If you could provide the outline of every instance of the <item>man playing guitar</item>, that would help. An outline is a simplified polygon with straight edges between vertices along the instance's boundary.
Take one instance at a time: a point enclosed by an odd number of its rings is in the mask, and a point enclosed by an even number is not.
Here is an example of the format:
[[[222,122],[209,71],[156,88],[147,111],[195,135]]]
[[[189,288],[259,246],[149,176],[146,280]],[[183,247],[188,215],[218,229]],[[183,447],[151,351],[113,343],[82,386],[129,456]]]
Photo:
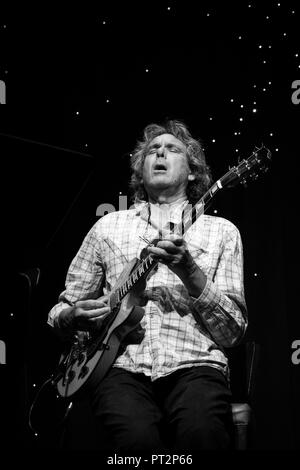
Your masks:
[[[138,325],[122,344],[112,365],[98,384],[96,380],[87,391],[99,428],[99,433],[106,439],[99,441],[99,451],[124,453],[128,454],[177,452],[188,453],[211,449],[228,449],[230,444],[230,393],[228,363],[224,348],[233,347],[243,338],[247,325],[247,311],[244,297],[242,244],[238,229],[225,218],[203,215],[192,222],[188,231],[174,232],[173,227],[180,227],[184,212],[204,195],[211,183],[210,173],[200,142],[192,137],[184,123],[177,121],[167,121],[164,125],[151,124],[145,128],[143,139],[137,144],[131,159],[132,178],[130,184],[134,194],[135,206],[128,210],[109,213],[97,221],[86,236],[68,271],[65,290],[49,314],[48,323],[67,337],[78,330],[94,334],[104,326],[112,314],[110,295],[126,264],[143,252],[156,262],[156,266],[148,275],[142,289],[133,294],[136,304],[143,307],[143,314]]]

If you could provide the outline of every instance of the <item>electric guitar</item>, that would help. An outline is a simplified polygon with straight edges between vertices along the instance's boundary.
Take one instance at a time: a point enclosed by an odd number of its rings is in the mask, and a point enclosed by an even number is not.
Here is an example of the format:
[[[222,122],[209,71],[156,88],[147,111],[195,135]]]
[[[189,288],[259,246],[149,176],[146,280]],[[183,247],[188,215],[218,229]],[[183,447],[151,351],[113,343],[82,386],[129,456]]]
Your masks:
[[[60,397],[68,398],[72,396],[84,387],[99,383],[103,378],[116,359],[121,346],[138,326],[144,314],[144,310],[138,303],[138,293],[144,289],[147,278],[151,272],[158,263],[149,254],[141,259],[136,258],[129,262],[126,266],[109,296],[109,305],[111,309],[111,315],[98,333],[82,333],[76,336],[69,350],[62,354],[57,371],[52,375],[52,384],[56,386]],[[194,222],[201,216],[216,193],[223,189],[232,187],[239,183],[245,184],[249,181],[257,179],[260,173],[267,171],[271,156],[270,150],[263,145],[259,148],[256,148],[251,155],[229,170],[226,174],[213,184],[200,200],[187,211],[184,211],[182,222],[172,227],[172,233],[184,235]]]

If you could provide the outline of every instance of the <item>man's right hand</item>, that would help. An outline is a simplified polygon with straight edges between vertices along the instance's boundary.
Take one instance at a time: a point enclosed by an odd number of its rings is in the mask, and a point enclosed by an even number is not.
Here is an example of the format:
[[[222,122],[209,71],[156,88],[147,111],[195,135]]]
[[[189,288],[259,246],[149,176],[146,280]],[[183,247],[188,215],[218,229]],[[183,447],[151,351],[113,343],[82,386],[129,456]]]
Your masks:
[[[92,299],[77,301],[74,306],[65,309],[59,314],[58,324],[59,328],[64,331],[70,330],[92,331],[100,329],[104,321],[110,314],[111,310],[108,304],[108,296],[103,296],[96,299]]]

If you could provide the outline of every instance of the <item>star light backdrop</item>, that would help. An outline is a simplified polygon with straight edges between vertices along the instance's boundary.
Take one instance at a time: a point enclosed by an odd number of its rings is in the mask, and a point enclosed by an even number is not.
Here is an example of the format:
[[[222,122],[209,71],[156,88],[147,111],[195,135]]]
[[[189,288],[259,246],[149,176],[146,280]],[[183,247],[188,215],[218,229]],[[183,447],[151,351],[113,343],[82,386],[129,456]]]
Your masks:
[[[298,154],[300,61],[298,29],[300,8],[290,2],[201,3],[170,0],[166,2],[112,5],[100,5],[91,10],[86,6],[63,15],[56,11],[37,10],[2,19],[0,26],[1,54],[0,77],[6,88],[6,105],[1,107],[1,140],[18,188],[18,226],[28,228],[13,251],[12,266],[20,271],[37,266],[42,270],[38,294],[39,314],[34,313],[30,331],[35,333],[34,349],[41,348],[49,371],[54,364],[44,349],[52,344],[45,326],[47,314],[63,287],[65,272],[84,235],[97,218],[96,211],[100,204],[110,204],[119,209],[119,195],[128,196],[129,161],[130,155],[146,124],[170,118],[182,120],[188,125],[193,135],[201,139],[215,180],[263,143],[272,151],[273,158],[270,171],[246,189],[240,187],[217,196],[209,213],[227,218],[239,227],[244,244],[246,296],[250,319],[249,331],[261,345],[261,354],[256,383],[254,407],[257,419],[256,448],[293,448],[299,439],[299,406],[295,389],[297,366],[291,363],[291,343],[300,337],[292,287],[294,250],[295,197],[292,193],[296,159]],[[30,383],[37,384],[47,375],[30,350]],[[10,322],[18,322],[17,316],[11,311],[6,313]],[[43,147],[33,141],[48,144]]]

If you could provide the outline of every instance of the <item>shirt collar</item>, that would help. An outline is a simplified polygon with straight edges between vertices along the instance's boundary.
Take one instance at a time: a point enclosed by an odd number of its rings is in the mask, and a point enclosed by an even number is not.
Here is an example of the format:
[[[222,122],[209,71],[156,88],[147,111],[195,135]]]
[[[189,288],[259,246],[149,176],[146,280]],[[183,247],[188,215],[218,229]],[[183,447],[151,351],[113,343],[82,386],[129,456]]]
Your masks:
[[[185,198],[178,201],[168,204],[163,204],[153,203],[142,201],[137,202],[134,206],[137,216],[139,216],[145,220],[148,220],[149,216],[149,212],[154,215],[161,211],[166,217],[170,222],[177,223],[181,222],[182,212],[188,204],[188,200]]]

